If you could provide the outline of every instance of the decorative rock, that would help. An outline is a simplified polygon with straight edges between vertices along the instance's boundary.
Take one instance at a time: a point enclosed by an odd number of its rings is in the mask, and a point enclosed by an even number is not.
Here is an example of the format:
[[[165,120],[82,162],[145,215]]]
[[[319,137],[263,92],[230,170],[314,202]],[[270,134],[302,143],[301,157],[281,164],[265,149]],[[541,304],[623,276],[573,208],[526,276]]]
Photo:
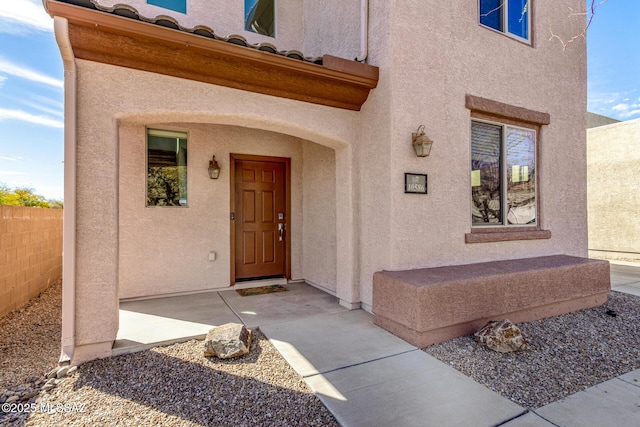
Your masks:
[[[45,386],[50,385],[55,385],[56,381],[56,378],[52,378],[48,380],[45,384]]]
[[[249,353],[252,339],[252,335],[251,331],[246,329],[245,325],[234,323],[229,323],[218,327],[212,328],[207,334],[204,345],[204,357],[217,356],[218,358],[225,359],[236,357]]]
[[[77,371],[77,366],[71,366],[68,371],[67,374],[68,375],[70,375]]]
[[[34,390],[28,393],[21,397],[22,400],[25,401],[30,399],[33,397],[37,396],[39,393],[39,392]]]
[[[66,376],[69,369],[69,366],[63,366],[57,371],[56,378],[60,379]]]
[[[502,353],[512,352],[526,349],[527,340],[522,334],[519,328],[506,319],[499,321],[490,321],[484,327],[474,334],[474,339],[492,350]]]
[[[55,387],[55,385],[53,384],[45,384],[42,389],[43,392],[49,391]]]
[[[19,400],[19,397],[14,395],[12,395],[6,399],[5,403],[9,404],[15,402]]]
[[[58,368],[54,368],[45,375],[46,378],[48,379],[55,378],[57,374],[58,370]]]

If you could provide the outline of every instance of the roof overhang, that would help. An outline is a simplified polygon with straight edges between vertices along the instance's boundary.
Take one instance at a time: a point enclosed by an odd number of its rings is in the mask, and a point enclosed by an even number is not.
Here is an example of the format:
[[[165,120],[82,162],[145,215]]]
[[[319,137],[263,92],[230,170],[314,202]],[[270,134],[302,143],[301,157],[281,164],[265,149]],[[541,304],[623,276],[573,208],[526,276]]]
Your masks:
[[[280,97],[351,110],[360,110],[371,89],[376,87],[378,80],[378,67],[327,55],[323,56],[323,65],[316,64],[232,44],[161,26],[69,4],[54,0],[45,0],[45,6],[50,15],[67,18],[69,25],[69,38],[76,58],[151,72]]]

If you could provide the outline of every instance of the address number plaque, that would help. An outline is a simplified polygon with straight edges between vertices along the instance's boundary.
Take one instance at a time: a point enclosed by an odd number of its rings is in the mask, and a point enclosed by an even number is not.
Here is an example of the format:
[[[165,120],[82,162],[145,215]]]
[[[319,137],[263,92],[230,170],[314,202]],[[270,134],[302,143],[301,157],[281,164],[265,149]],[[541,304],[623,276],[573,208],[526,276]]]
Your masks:
[[[405,193],[420,194],[427,194],[427,175],[423,174],[405,173]]]

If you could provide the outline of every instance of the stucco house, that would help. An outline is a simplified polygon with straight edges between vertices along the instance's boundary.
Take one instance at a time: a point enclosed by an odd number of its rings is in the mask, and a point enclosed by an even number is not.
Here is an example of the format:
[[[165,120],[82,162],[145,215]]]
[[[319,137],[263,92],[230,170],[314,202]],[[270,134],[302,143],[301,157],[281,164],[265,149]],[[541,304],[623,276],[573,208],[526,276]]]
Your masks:
[[[525,301],[542,297],[537,309],[518,320],[604,303],[609,281],[587,261],[585,123],[586,95],[586,58],[584,42],[578,40],[565,50],[548,38],[548,29],[568,38],[581,32],[584,22],[567,14],[567,2],[482,0],[393,2],[385,0],[244,0],[42,0],[53,21],[65,69],[65,222],[62,356],[77,362],[110,355],[118,327],[119,300],[224,289],[239,283],[269,277],[306,282],[337,297],[343,307],[372,311],[382,326],[407,339],[418,332],[425,305],[436,301],[468,308],[467,302],[487,301],[506,313],[525,313]],[[444,285],[445,295],[423,299],[421,290],[439,287],[400,277],[397,285],[374,276],[386,270],[461,279]],[[494,271],[495,277],[475,283],[482,269]],[[584,9],[584,0],[569,0],[574,10]],[[432,140],[430,155],[422,154]]]
[[[640,211],[640,190],[637,177],[640,166],[640,118],[631,121],[614,122],[587,129],[588,203],[588,222],[589,230],[588,239],[589,255],[593,257],[636,262],[640,261],[640,223],[637,216]]]

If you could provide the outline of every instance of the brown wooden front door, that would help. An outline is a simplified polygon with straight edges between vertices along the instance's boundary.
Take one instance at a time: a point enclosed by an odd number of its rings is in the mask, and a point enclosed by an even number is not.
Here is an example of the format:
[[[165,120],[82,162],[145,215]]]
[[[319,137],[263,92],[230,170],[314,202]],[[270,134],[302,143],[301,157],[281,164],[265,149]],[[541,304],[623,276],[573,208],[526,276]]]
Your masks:
[[[232,215],[233,245],[232,284],[236,280],[287,275],[288,220],[287,203],[287,175],[288,163],[275,158],[268,158],[249,156],[232,155],[232,163],[234,167],[232,197],[233,206]]]

